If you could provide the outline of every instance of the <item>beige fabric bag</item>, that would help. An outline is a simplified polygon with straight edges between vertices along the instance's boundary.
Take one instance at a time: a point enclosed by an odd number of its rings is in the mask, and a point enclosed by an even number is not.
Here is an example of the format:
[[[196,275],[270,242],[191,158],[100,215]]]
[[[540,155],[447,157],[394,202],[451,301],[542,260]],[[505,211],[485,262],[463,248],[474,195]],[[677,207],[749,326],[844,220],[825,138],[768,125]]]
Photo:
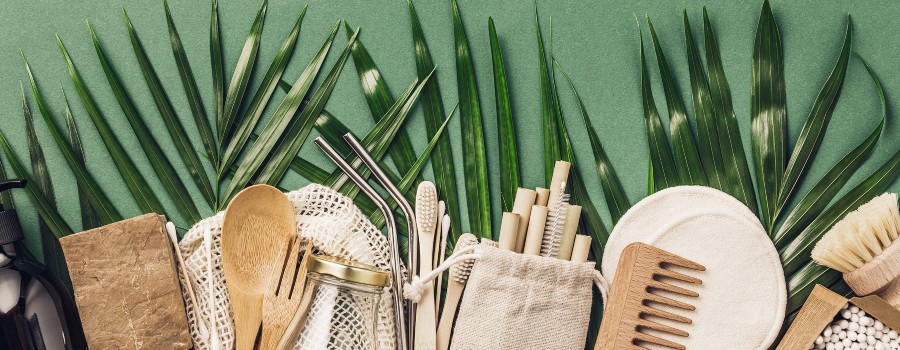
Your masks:
[[[551,258],[513,253],[482,244],[479,250],[482,256],[476,261],[466,287],[454,329],[451,345],[452,350],[503,350],[540,349],[579,350],[584,349],[592,302],[592,286],[595,280],[599,284],[602,278],[594,268],[594,262],[578,263]]]

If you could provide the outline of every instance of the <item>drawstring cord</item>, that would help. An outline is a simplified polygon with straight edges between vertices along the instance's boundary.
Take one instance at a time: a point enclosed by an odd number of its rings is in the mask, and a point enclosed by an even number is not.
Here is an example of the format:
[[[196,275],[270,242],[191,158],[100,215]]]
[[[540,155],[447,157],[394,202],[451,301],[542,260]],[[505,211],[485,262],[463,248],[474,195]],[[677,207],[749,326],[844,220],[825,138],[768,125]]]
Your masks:
[[[416,303],[420,300],[427,284],[458,263],[471,259],[479,259],[484,255],[478,251],[480,245],[473,245],[456,250],[447,260],[435,269],[424,275],[420,276],[413,276],[411,282],[404,284],[403,289],[403,295],[405,299],[410,300]],[[607,303],[610,286],[608,281],[599,270],[594,270],[592,276],[592,280],[594,284],[598,289],[601,295],[604,310]]]
[[[422,276],[413,276],[411,282],[403,284],[403,295],[405,299],[418,303],[422,296],[427,284],[435,279],[456,264],[466,260],[481,258],[482,254],[477,251],[479,245],[472,245],[460,249],[454,252],[449,259],[448,259],[437,268]]]
[[[603,303],[602,307],[604,311],[607,304],[608,296],[610,288],[610,285],[608,281],[599,270],[593,270],[593,281],[600,293]]]

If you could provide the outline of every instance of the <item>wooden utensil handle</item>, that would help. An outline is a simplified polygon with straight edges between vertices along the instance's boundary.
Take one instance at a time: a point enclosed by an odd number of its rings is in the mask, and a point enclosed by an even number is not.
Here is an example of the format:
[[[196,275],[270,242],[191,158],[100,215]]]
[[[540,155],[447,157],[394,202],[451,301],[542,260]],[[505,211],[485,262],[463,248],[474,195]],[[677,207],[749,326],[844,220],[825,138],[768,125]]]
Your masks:
[[[262,311],[263,295],[251,294],[238,290],[229,290],[230,296],[233,301],[232,306],[235,320],[241,320],[241,322],[235,322],[235,346],[236,350],[253,350],[260,327],[262,319]]]

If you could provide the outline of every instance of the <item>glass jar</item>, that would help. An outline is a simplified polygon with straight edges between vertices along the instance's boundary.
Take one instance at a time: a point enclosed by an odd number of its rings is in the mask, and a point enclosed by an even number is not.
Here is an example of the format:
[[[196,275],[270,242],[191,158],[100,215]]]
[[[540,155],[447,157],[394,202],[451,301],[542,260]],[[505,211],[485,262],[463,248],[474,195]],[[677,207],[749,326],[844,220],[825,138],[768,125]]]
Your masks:
[[[305,315],[298,343],[295,349],[314,350],[378,350],[378,341],[376,331],[379,318],[379,307],[382,294],[390,282],[390,274],[368,265],[326,256],[312,255],[308,263],[308,278],[301,305],[302,311]]]

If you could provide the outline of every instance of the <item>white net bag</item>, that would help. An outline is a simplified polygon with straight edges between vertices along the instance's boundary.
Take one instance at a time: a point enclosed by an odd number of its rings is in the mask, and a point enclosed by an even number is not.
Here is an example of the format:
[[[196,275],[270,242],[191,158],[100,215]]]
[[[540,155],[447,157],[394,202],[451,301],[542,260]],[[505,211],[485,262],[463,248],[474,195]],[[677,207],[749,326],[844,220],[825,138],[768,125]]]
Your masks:
[[[315,250],[323,254],[371,265],[386,271],[391,271],[389,243],[387,239],[348,198],[333,190],[317,184],[311,184],[301,189],[286,194],[294,208],[300,238],[313,244]],[[197,305],[193,304],[188,296],[184,295],[192,338],[197,349],[233,349],[235,336],[230,302],[221,265],[221,232],[223,212],[214,216],[201,221],[188,231],[179,245],[185,261],[183,268],[189,280],[181,283],[191,283],[196,295]],[[351,306],[340,308],[347,313],[334,318],[330,325],[317,325],[328,330],[327,336],[342,340],[346,344],[353,344],[355,336],[369,320],[361,316],[351,300],[341,300]],[[376,336],[379,350],[396,350],[396,335],[393,316],[393,300],[390,288],[385,288],[379,302],[379,318],[376,323]],[[308,349],[304,345],[309,334],[326,335],[320,332],[303,332],[295,349]],[[314,302],[311,309],[319,307]]]

